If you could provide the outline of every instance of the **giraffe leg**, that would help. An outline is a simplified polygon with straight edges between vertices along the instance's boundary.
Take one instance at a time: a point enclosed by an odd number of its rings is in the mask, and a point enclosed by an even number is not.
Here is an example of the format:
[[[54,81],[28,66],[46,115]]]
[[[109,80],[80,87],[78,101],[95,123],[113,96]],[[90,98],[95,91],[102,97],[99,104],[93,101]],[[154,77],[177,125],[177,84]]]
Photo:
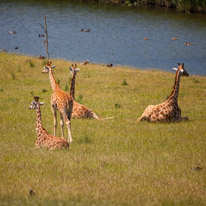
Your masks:
[[[145,120],[145,118],[144,114],[135,121],[137,122],[141,122],[139,121]]]
[[[174,122],[178,122],[182,121],[182,117],[178,115],[174,117]]]
[[[68,142],[71,143],[72,142],[71,131],[71,122],[65,113],[63,114],[62,115],[64,121],[65,121],[68,131]]]
[[[56,110],[56,106],[54,105],[52,105],[51,108],[53,114],[54,124],[54,136],[56,136],[57,122],[57,117]]]
[[[66,118],[66,122],[65,120],[68,130],[68,142],[71,143],[72,142],[71,131],[71,119],[73,108],[73,98],[70,102],[69,100],[69,109],[67,110],[69,110],[67,114],[69,115],[64,118]]]
[[[142,117],[141,117],[137,119],[136,122],[140,122],[142,119]]]
[[[69,143],[73,142],[72,141],[71,132],[71,121],[69,121],[69,123],[67,125],[68,131],[68,135]]]
[[[60,113],[60,123],[61,129],[62,137],[64,137],[64,131],[63,126],[64,128],[64,123],[62,115]]]

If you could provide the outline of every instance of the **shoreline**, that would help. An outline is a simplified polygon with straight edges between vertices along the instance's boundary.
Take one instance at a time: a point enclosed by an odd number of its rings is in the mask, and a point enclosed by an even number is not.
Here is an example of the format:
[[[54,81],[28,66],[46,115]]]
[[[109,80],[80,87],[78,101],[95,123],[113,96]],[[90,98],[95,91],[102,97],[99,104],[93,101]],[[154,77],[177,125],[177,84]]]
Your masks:
[[[198,2],[192,1],[194,2],[188,1],[179,1],[181,2],[175,1],[171,2],[170,0],[93,0],[96,2],[102,3],[123,5],[125,6],[132,7],[147,6],[162,7],[174,9],[177,11],[182,12],[189,13],[193,13],[206,14],[206,2],[196,3]]]
[[[109,67],[106,66],[106,63],[90,62],[87,66],[89,65],[98,66],[102,68],[109,69],[113,69],[111,68],[118,69],[127,69],[131,70],[148,71],[152,72],[151,71],[167,73],[172,73],[172,67],[171,65],[171,70],[165,70],[160,68],[154,67],[143,68],[141,67],[136,67],[128,65],[114,64],[113,66]],[[41,55],[38,55],[40,56],[25,54],[18,54],[10,52],[6,52],[2,50],[0,52],[0,56],[1,54],[12,55],[19,57],[24,57],[33,58],[37,60],[40,60],[44,62],[48,61],[48,59],[41,57],[45,57]],[[59,57],[60,58],[56,57],[58,58],[50,58],[49,60],[55,61],[54,60],[58,61],[62,61],[72,63],[76,63],[79,65],[83,66],[83,67],[87,65],[85,65],[80,64],[84,61],[78,61],[61,58]],[[190,74],[190,76],[199,77],[206,77],[206,75],[192,74]]]

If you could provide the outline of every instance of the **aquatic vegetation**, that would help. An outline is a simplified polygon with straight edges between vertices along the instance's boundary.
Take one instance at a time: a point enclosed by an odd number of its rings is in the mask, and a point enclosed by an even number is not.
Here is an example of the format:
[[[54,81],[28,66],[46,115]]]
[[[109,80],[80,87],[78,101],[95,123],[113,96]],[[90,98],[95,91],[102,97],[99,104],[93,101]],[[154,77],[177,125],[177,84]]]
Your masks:
[[[113,1],[115,0],[105,0],[107,1],[101,0],[101,2],[108,2],[118,4],[116,3],[122,4],[122,3],[126,5],[126,6],[130,6],[149,5],[158,5],[169,8],[175,8],[179,11],[190,12],[206,12],[206,0],[128,0],[124,1],[120,0]]]

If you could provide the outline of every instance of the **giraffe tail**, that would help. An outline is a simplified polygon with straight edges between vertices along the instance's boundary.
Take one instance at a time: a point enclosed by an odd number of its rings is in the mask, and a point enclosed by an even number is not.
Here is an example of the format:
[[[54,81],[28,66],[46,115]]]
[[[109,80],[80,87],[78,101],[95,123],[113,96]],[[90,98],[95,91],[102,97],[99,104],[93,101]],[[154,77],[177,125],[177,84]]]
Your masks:
[[[93,118],[97,120],[104,120],[115,119],[115,117],[110,117],[102,118],[98,117],[93,111],[92,116]]]
[[[104,120],[115,119],[115,117],[108,117],[104,118],[99,118],[99,120]]]

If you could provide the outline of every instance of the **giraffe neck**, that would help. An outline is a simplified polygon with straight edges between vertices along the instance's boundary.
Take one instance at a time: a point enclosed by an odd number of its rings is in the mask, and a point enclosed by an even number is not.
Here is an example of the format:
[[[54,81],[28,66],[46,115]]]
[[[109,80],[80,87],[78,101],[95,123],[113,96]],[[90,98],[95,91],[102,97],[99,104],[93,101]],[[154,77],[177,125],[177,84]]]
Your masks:
[[[74,99],[75,93],[75,70],[72,77],[72,78],[70,90],[70,94]]]
[[[40,107],[39,103],[37,103],[36,114],[36,130],[37,136],[40,136],[44,130],[43,125],[42,127],[41,114]]]
[[[52,69],[49,67],[49,71],[50,85],[51,83],[52,90],[54,90],[58,88],[59,88],[59,86],[56,81],[53,75]]]
[[[172,92],[169,97],[169,99],[173,99],[172,100],[177,102],[178,98],[179,89],[180,79],[181,75],[179,69],[176,73],[175,81]]]

